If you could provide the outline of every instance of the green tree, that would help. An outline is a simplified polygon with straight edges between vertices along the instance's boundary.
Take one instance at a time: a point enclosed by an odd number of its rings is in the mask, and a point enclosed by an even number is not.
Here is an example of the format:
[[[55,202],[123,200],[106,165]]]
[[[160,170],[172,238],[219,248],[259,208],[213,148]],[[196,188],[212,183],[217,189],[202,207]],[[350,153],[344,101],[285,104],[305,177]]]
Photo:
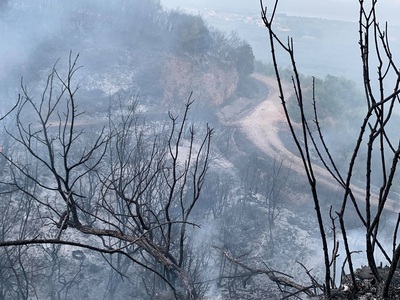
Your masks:
[[[241,44],[236,50],[236,65],[239,75],[239,76],[243,78],[248,76],[252,73],[254,72],[254,59],[255,59],[252,48],[248,42],[244,41],[243,40]]]
[[[210,34],[208,29],[202,17],[198,16],[180,15],[181,20],[180,20],[177,34],[178,42],[181,51],[194,55],[206,54],[209,48],[210,40]]]

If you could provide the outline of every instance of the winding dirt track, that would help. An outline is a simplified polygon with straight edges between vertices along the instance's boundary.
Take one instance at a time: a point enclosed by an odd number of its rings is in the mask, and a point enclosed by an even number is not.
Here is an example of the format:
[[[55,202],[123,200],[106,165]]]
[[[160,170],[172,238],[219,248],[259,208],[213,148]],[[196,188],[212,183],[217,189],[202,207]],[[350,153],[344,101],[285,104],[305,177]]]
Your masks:
[[[283,164],[290,168],[300,176],[306,176],[303,164],[301,159],[297,154],[297,149],[294,154],[283,143],[280,135],[285,134],[290,135],[289,129],[286,120],[281,104],[279,90],[277,84],[276,79],[258,74],[254,74],[253,77],[266,85],[269,90],[269,94],[267,98],[239,120],[235,122],[248,139],[268,156],[278,158],[284,158]],[[335,192],[341,189],[326,169],[318,164],[313,164],[314,173],[320,183]],[[365,191],[361,188],[352,185],[352,190],[356,198],[360,201],[365,202]],[[397,212],[400,211],[394,200],[389,198],[385,206],[390,210]],[[286,99],[292,92],[291,86],[287,85],[283,85]],[[377,205],[377,199],[376,195],[372,195],[372,200]]]
[[[269,96],[238,122],[240,128],[247,138],[266,154],[273,157],[277,155],[285,158],[285,162],[287,166],[291,166],[300,172],[304,172],[300,158],[296,156],[285,147],[278,133],[283,129],[288,129],[288,127],[281,104],[279,96],[280,96],[276,80],[275,78],[268,77],[258,74],[254,74],[253,77],[263,83],[269,88]],[[291,91],[289,86],[284,86],[285,91],[289,95]]]
[[[284,144],[280,135],[285,134],[291,136],[281,103],[278,86],[275,78],[267,77],[256,73],[253,77],[265,84],[269,90],[269,95],[263,102],[258,105],[248,114],[238,122],[239,126],[248,139],[269,156],[284,159],[284,164],[301,175],[306,176],[301,158],[297,155],[297,150],[293,149],[294,153],[289,150]],[[327,185],[337,189],[338,185],[332,183],[332,178],[327,170],[317,164],[313,165],[316,176]],[[291,87],[287,84],[283,86],[287,99],[292,93]]]

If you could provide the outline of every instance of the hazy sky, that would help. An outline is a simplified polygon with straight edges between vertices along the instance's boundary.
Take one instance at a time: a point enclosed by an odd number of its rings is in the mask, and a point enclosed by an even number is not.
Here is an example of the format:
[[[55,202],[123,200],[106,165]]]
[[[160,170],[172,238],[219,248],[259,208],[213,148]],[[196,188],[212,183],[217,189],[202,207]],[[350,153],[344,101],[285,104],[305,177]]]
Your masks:
[[[296,0],[281,0],[278,7],[278,11],[287,13],[291,15],[311,17],[317,17],[349,21],[351,20],[356,21],[358,17],[358,13],[359,9],[357,0]],[[201,9],[206,8],[220,10],[227,10],[259,13],[260,5],[258,0],[174,0],[161,0],[163,5],[168,8],[193,8]],[[387,20],[393,24],[399,22],[398,14],[400,9],[400,0],[382,0],[378,1],[379,13],[383,20]],[[264,5],[273,5],[274,0],[264,0]],[[366,0],[366,3],[371,2]]]

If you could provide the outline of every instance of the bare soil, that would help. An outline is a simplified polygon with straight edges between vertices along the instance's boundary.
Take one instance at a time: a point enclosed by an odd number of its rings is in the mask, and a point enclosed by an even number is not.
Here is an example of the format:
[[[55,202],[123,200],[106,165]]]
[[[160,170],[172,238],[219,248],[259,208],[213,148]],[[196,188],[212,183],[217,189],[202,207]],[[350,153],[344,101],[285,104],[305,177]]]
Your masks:
[[[293,182],[299,181],[303,183],[306,175],[303,163],[295,147],[282,105],[281,104],[279,90],[275,79],[258,74],[253,77],[267,86],[269,92],[267,97],[263,100],[256,103],[247,103],[241,100],[223,110],[223,121],[225,121],[225,125],[231,125],[240,131],[241,135],[257,147],[263,153],[272,158],[278,157],[283,158],[285,166],[291,169],[297,175]],[[376,282],[374,278],[362,275],[368,272],[368,268],[364,267],[356,270],[357,284],[357,289],[355,289],[348,276],[342,277],[342,285],[340,289],[336,290],[332,299],[383,299],[378,296],[382,288],[382,283]],[[314,174],[327,191],[335,191],[337,194],[341,189],[338,184],[334,181],[330,173],[316,159],[313,163]],[[392,284],[390,295],[390,299],[400,299],[400,271],[396,271]],[[354,185],[352,188],[357,200],[362,204],[365,200],[364,190]],[[393,200],[389,199],[386,207],[393,212],[400,212],[399,208]],[[289,84],[284,84],[283,86],[286,97],[290,96],[292,88]],[[298,194],[291,197],[298,199],[307,197],[304,195]],[[388,267],[382,269],[383,279]],[[296,130],[301,130],[298,124],[294,124]]]
[[[275,78],[269,77],[259,74],[254,74],[253,77],[267,86],[269,91],[268,96],[258,104],[249,108],[240,114],[236,114],[236,121],[231,121],[230,124],[234,124],[242,131],[249,141],[270,157],[284,159],[285,166],[289,168],[299,175],[305,178],[306,175],[304,165],[298,151],[295,147],[282,105],[281,104],[279,89]],[[336,193],[342,189],[325,167],[321,165],[320,160],[316,158],[312,161],[314,174],[323,187]],[[356,186],[352,186],[352,191],[358,201],[363,202],[365,201],[364,189]],[[400,208],[393,199],[387,199],[386,208],[394,212],[400,213]],[[287,101],[292,93],[292,87],[287,83],[282,83],[283,90]],[[299,124],[293,123],[294,130],[298,131],[302,129]],[[372,195],[372,202],[378,203],[377,195]]]

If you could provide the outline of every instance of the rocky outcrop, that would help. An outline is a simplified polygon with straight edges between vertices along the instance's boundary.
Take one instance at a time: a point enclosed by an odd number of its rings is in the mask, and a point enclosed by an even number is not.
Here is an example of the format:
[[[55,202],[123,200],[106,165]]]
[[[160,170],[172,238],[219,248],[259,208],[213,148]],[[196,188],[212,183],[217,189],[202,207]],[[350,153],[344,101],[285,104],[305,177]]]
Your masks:
[[[219,62],[208,59],[192,58],[185,58],[173,56],[166,61],[163,68],[162,85],[164,88],[164,104],[169,107],[174,107],[174,103],[181,103],[181,99],[187,99],[190,93],[194,91],[194,97],[205,106],[217,106],[223,103],[224,100],[232,96],[236,89],[239,77],[235,67],[230,65],[223,64]]]

